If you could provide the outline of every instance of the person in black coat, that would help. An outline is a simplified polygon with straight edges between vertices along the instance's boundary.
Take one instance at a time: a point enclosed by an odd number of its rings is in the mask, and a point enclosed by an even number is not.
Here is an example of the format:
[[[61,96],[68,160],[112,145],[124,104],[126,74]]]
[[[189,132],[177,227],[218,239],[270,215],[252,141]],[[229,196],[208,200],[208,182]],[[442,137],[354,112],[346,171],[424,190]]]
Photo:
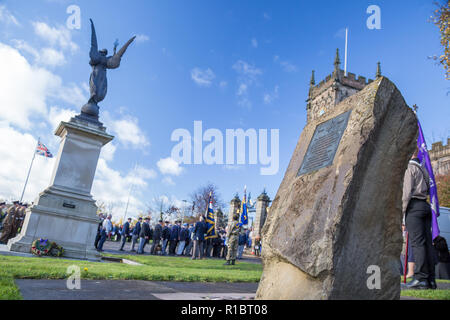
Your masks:
[[[141,216],[138,220],[138,221],[134,227],[132,233],[132,246],[131,250],[132,252],[135,251],[134,248],[135,245],[138,241],[141,229],[142,219],[142,217]]]
[[[205,235],[207,232],[207,226],[205,222],[204,223],[204,218],[205,217],[201,216],[200,221],[196,223],[193,232],[194,235],[193,238],[194,243],[192,259],[193,260],[197,259],[197,256],[199,259],[203,259],[203,252],[204,254],[203,244],[205,240]]]
[[[140,254],[143,254],[144,252],[144,247],[151,237],[151,229],[149,224],[150,220],[150,218],[146,217],[148,218],[145,218],[144,222],[141,227],[141,230],[139,235],[140,239],[138,252],[136,253]]]
[[[101,236],[102,225],[104,220],[104,218],[103,214],[100,213],[99,216],[99,223],[97,228],[97,232],[94,245],[96,249],[98,248],[98,244],[100,240]]]
[[[181,227],[180,232],[179,241],[177,250],[176,254],[179,256],[183,255],[183,252],[187,243],[189,239],[189,235],[188,224],[185,224]]]
[[[162,255],[166,255],[167,253],[167,245],[170,238],[170,235],[169,222],[167,221],[166,220],[162,230]]]
[[[123,251],[124,246],[126,241],[130,234],[130,226],[132,219],[130,218],[128,218],[128,221],[123,225],[122,232],[122,244],[120,249],[118,250]]]
[[[435,267],[436,279],[441,279],[450,280],[450,255],[448,246],[445,238],[439,236],[434,239],[433,242],[437,257],[438,261],[437,265]]]
[[[162,237],[163,225],[164,225],[162,220],[159,220],[159,223],[155,226],[153,234],[153,243],[151,249],[151,254],[154,255],[156,254],[156,249],[159,244]]]
[[[174,255],[177,253],[175,252],[179,239],[180,241],[180,229],[181,229],[179,225],[181,223],[178,221],[176,221],[171,230],[170,236],[169,247],[169,255]]]

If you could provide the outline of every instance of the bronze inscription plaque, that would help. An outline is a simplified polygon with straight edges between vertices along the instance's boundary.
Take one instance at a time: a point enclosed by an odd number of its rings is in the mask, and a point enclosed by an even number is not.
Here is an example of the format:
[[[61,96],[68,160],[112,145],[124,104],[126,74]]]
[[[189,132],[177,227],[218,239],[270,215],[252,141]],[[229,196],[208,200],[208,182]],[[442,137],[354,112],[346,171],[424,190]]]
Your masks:
[[[332,164],[338,147],[345,129],[346,130],[351,110],[336,117],[318,125],[308,148],[302,164],[298,173],[298,177],[328,166]]]

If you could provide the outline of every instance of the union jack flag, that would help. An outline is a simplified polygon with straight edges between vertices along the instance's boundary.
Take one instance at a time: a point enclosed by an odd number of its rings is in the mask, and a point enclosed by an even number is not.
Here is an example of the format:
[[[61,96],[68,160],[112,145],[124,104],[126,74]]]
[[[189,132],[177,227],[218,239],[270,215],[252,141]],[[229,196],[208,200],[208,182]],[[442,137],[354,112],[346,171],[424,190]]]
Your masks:
[[[43,156],[47,158],[53,158],[53,156],[46,146],[39,141],[36,149],[36,153],[39,155]]]

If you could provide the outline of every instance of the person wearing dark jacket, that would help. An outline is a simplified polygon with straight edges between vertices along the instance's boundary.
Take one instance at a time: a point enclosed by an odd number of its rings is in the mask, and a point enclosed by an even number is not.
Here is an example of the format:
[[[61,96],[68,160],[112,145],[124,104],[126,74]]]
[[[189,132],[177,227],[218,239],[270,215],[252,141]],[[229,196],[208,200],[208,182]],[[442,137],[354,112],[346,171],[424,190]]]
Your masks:
[[[167,221],[166,220],[163,228],[162,231],[162,255],[166,255],[167,253],[167,245],[170,238],[170,235],[169,222]]]
[[[185,248],[185,255],[187,256],[191,256],[191,253],[193,245],[193,236],[194,225],[191,224],[188,229],[189,235],[188,241]]]
[[[150,220],[151,219],[147,217],[141,227],[140,236],[139,234],[140,239],[138,252],[136,253],[141,254],[145,253],[144,252],[144,247],[151,237],[151,229],[149,224]]]
[[[182,255],[186,244],[189,239],[189,235],[188,224],[184,224],[180,231],[179,241],[177,251],[177,255],[180,256]]]
[[[193,232],[194,235],[193,238],[194,243],[192,259],[193,260],[197,259],[197,256],[199,259],[203,259],[203,252],[204,254],[203,244],[205,239],[205,235],[207,232],[207,226],[205,222],[204,223],[204,218],[205,217],[201,216],[200,221],[196,223]]]
[[[163,225],[163,221],[161,220],[159,220],[159,222],[155,227],[153,234],[153,243],[151,249],[151,254],[154,255],[156,254],[156,250],[158,245],[159,245],[162,235]]]
[[[138,221],[134,227],[132,233],[132,246],[131,250],[132,252],[135,251],[134,248],[135,245],[138,241],[141,229],[142,219],[142,217],[141,216],[138,220]]]
[[[97,228],[97,232],[94,245],[96,249],[98,248],[98,244],[100,240],[101,236],[102,226],[104,218],[103,214],[100,213],[99,216],[99,223]]]
[[[430,179],[429,174],[426,169],[420,163],[418,156],[418,147],[408,165],[404,178],[402,202],[403,202],[403,212],[411,246],[414,255],[415,265],[413,280],[405,285],[409,289],[436,289],[435,274],[435,253],[432,246],[431,221],[431,208],[427,200],[430,188]]]
[[[180,222],[176,221],[171,230],[170,236],[169,247],[169,255],[174,255],[177,253],[175,252],[179,239],[180,241],[180,228],[179,223]]]
[[[128,218],[128,221],[123,225],[122,232],[122,244],[120,249],[118,250],[123,251],[124,246],[128,237],[129,237],[130,231],[130,226],[132,219],[130,218]]]
[[[448,246],[445,238],[439,236],[434,239],[433,244],[436,251],[436,254],[438,258],[438,263],[435,268],[436,279],[441,279],[450,280],[450,255]]]
[[[246,231],[244,231],[239,234],[238,243],[238,250],[237,259],[242,259],[243,253],[246,245],[248,241]]]

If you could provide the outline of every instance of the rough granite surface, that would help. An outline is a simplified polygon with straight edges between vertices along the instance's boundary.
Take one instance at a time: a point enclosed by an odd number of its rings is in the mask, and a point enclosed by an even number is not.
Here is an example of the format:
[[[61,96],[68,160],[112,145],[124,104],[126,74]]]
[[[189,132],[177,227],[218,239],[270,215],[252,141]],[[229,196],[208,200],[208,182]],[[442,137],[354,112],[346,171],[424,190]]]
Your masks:
[[[263,229],[263,260],[264,270],[257,294],[257,299],[400,299],[400,288],[398,266],[402,243],[401,228],[402,215],[401,198],[403,179],[408,161],[416,145],[417,131],[417,121],[413,112],[406,104],[400,92],[391,81],[384,77],[378,79],[356,94],[346,99],[323,115],[320,119],[310,122],[304,129],[273,203]],[[317,125],[350,110],[351,114],[338,148],[332,165],[301,176],[297,176],[300,167]],[[368,289],[367,282],[369,277],[368,266],[379,266],[381,273],[381,289]]]

